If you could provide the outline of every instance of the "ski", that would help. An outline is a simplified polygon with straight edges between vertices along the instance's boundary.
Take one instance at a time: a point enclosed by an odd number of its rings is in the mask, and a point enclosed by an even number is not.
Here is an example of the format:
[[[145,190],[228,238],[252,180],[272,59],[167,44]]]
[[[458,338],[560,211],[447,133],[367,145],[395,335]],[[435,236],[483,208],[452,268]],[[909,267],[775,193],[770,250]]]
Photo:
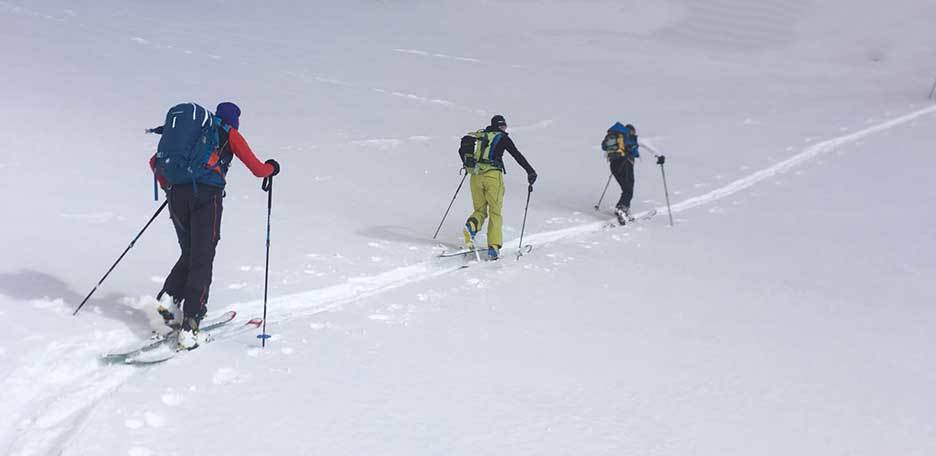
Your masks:
[[[645,221],[650,219],[658,214],[657,208],[653,208],[643,213],[631,218],[627,219],[627,223],[633,223]],[[620,226],[626,226],[626,224],[623,224],[616,220],[605,225],[605,228],[614,228]]]
[[[472,255],[478,252],[478,253],[482,252],[486,252],[486,249],[483,250],[479,249],[461,249],[463,250],[448,251],[444,251],[437,256],[441,258],[458,257],[456,256]]]
[[[179,349],[172,344],[164,344],[152,350],[151,350],[127,357],[122,362],[123,364],[141,366],[157,364],[161,363],[192,350]],[[207,333],[204,342],[197,347],[200,348],[211,343],[216,340],[220,340],[239,332],[244,329],[249,328],[255,329],[260,327],[262,323],[262,318],[253,318],[240,327],[236,328],[222,325],[212,328],[216,331]]]
[[[443,252],[437,256],[440,258],[448,258],[462,256],[472,255],[476,253],[486,255],[488,249],[464,249],[460,250]],[[522,249],[521,255],[525,255],[533,251],[533,244],[525,244]],[[500,257],[504,258],[507,254],[517,249],[502,249]],[[491,261],[483,259],[480,261]]]
[[[513,248],[507,248],[501,250],[499,258],[495,260],[491,259],[486,255],[487,249],[479,250],[465,250],[450,252],[445,252],[438,257],[448,258],[461,256],[465,258],[465,263],[458,269],[465,269],[472,265],[488,263],[493,263],[507,258],[508,256],[518,258],[533,251],[533,244],[525,244],[521,249]],[[479,257],[473,261],[469,255],[478,253]],[[485,253],[481,257],[480,253]]]
[[[178,329],[174,329],[165,334],[154,333],[149,339],[117,349],[105,354],[101,357],[104,362],[111,363],[119,363],[123,362],[128,358],[135,355],[153,350],[171,341],[175,343],[177,340]],[[236,316],[236,311],[228,311],[221,315],[210,319],[206,319],[201,323],[200,331],[210,332],[227,324],[234,320]]]

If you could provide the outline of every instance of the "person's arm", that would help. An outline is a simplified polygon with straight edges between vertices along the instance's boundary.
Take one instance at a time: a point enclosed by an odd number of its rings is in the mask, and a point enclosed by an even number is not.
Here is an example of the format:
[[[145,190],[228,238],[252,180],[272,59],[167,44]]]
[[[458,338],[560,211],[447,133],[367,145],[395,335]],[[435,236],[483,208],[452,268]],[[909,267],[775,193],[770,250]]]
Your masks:
[[[665,163],[665,156],[660,154],[655,150],[649,146],[647,144],[638,142],[638,145],[643,148],[650,151],[652,155],[656,158],[657,158],[657,164],[662,165]]]
[[[533,168],[517,148],[510,137],[505,135],[504,139],[505,149],[518,163],[528,174],[528,181],[531,186],[536,179],[538,175]]]
[[[509,136],[505,136],[504,139],[505,150],[510,153],[510,154],[527,173],[528,174],[535,174],[535,170],[533,168],[526,159],[520,152],[516,147],[512,140]]]
[[[236,129],[232,128],[229,131],[228,143],[234,155],[247,166],[254,176],[264,178],[274,174],[277,170],[274,164],[261,162],[252,151],[244,138],[239,133]]]

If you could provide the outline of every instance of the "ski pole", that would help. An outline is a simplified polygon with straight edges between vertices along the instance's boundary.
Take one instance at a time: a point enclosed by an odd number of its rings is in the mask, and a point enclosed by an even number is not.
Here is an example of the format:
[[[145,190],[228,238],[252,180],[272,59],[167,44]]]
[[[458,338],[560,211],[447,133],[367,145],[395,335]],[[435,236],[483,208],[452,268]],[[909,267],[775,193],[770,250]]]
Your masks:
[[[518,247],[517,260],[519,260],[522,255],[523,249],[523,237],[525,230],[525,224],[527,219],[527,215],[531,196],[533,190],[533,186],[531,183],[528,187],[528,194],[524,214],[521,231],[520,240]]]
[[[77,315],[78,312],[94,293],[97,289],[106,279],[132,247],[150,225],[168,204],[168,198],[158,209],[142,229],[131,242],[129,245],[110,268],[79,305],[72,314]]]
[[[661,165],[661,170],[664,187],[666,201],[669,217],[670,226],[673,227],[673,221],[667,184],[664,166],[665,156],[661,155],[657,155],[657,164]]]
[[[609,187],[613,175],[612,173],[609,177],[605,187],[598,202],[594,207],[595,210],[598,211],[600,207],[600,205]]]
[[[936,93],[936,81],[934,81],[933,87],[930,92],[929,97],[931,100],[933,97],[934,93]]]
[[[453,204],[468,175],[467,171],[463,176],[463,177],[444,215],[432,239],[436,239]]]
[[[640,146],[645,148],[649,150],[657,159],[657,164],[661,166],[661,170],[664,187],[665,195],[666,202],[669,216],[669,221],[671,228],[673,225],[673,221],[672,214],[668,192],[667,183],[666,179],[664,166],[665,160],[665,156],[657,153],[654,149],[644,143],[640,143]]]
[[[261,189],[268,193],[268,208],[266,232],[266,253],[265,274],[263,306],[263,323],[262,334],[257,336],[262,342],[262,347],[265,348],[265,343],[271,336],[266,333],[267,310],[269,274],[270,242],[270,223],[272,207],[273,185],[273,175],[264,178],[262,182]]]

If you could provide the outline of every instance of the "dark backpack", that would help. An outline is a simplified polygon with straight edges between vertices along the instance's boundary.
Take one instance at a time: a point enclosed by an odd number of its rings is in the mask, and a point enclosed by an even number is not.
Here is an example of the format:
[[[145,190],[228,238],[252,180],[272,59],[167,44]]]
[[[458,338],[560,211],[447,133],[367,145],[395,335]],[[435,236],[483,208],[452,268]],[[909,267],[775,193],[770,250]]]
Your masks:
[[[503,164],[495,161],[492,155],[495,146],[505,134],[499,131],[493,131],[480,130],[471,132],[462,138],[459,153],[468,172],[474,174],[484,172],[492,168],[503,169]]]
[[[165,178],[170,185],[189,183],[193,185],[199,183],[216,186],[225,186],[224,174],[219,165],[217,150],[219,146],[219,130],[222,122],[205,108],[194,103],[178,104],[168,111],[156,155],[156,172]]]

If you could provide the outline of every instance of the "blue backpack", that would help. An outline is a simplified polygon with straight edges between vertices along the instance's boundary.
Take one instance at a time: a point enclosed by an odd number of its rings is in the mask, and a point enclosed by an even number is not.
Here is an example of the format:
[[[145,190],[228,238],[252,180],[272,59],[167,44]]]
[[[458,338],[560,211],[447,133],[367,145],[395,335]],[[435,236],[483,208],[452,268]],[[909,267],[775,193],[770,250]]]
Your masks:
[[[626,126],[617,121],[608,131],[604,139],[601,144],[602,150],[609,153],[619,153],[624,152],[629,156],[635,158],[639,158],[639,148],[638,139],[635,128],[629,124]],[[624,151],[619,150],[617,140],[618,136],[623,136],[624,141]]]
[[[219,129],[222,128],[220,119],[203,107],[194,103],[178,104],[168,111],[156,155],[156,172],[165,178],[170,185],[177,185],[187,183],[194,185],[198,183],[221,187],[225,185],[224,174],[220,167],[221,163],[216,152],[219,148]]]

